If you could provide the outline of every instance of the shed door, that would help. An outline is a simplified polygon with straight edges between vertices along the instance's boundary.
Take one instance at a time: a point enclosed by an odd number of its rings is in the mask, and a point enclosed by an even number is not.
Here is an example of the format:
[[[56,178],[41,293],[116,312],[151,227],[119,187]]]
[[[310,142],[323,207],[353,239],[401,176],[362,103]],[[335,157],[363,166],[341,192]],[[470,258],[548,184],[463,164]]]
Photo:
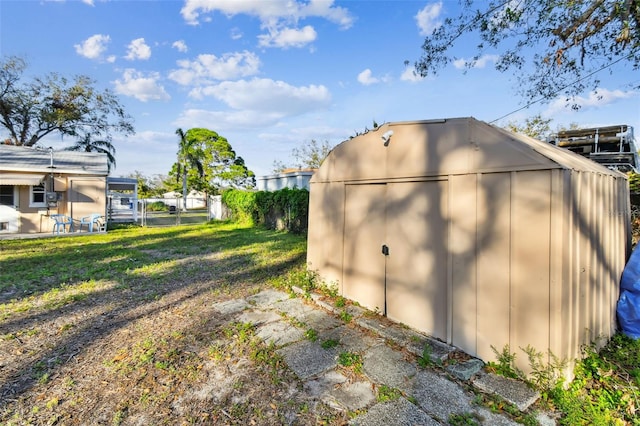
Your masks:
[[[342,292],[345,297],[357,301],[366,308],[384,313],[384,305],[385,259],[380,250],[385,241],[385,204],[386,184],[375,184],[373,185],[346,185],[345,214],[343,287]]]
[[[386,259],[386,273],[387,317],[446,341],[447,337],[448,304],[447,289],[448,253],[447,240],[448,233],[447,190],[446,181],[430,181],[387,184],[387,209],[386,232],[389,255]]]
[[[440,181],[425,182],[410,182],[368,185],[346,185],[343,295],[358,302],[369,309],[377,310],[390,318],[437,337],[446,340],[447,336],[448,301],[447,294],[447,261],[448,203],[446,182]],[[388,247],[388,257],[382,253],[382,246]]]

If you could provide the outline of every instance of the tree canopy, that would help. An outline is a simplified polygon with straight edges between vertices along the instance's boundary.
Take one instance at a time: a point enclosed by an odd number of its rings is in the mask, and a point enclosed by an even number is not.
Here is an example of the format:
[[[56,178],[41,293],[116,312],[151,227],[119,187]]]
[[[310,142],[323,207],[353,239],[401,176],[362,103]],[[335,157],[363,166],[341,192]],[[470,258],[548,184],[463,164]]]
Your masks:
[[[293,165],[288,165],[281,161],[275,160],[273,166],[273,172],[281,172],[289,168],[308,169],[318,169],[333,147],[327,140],[321,143],[319,143],[314,139],[307,144],[292,149],[291,155],[294,159]]]
[[[13,56],[0,60],[0,125],[8,131],[9,137],[5,142],[13,145],[32,146],[49,134],[58,133],[63,136],[72,136],[82,140],[89,135],[110,142],[113,132],[128,135],[134,134],[132,118],[125,112],[116,95],[109,90],[99,91],[95,86],[96,82],[87,76],[80,75],[69,79],[57,73],[52,73],[25,81],[24,74],[27,67],[26,61],[20,57]]]
[[[193,189],[211,194],[219,193],[223,188],[251,188],[255,186],[255,174],[247,168],[242,157],[237,156],[231,145],[226,138],[211,130],[203,128],[193,128],[181,134],[181,139],[178,160],[173,166],[170,175],[176,177],[178,182],[186,169],[186,181],[188,189]],[[176,132],[180,135],[181,129]]]
[[[423,76],[434,74],[453,61],[463,61],[467,68],[471,68],[486,55],[496,55],[495,67],[500,71],[513,70],[517,76],[521,95],[530,100],[541,98],[551,99],[563,93],[568,100],[587,90],[596,90],[599,84],[598,71],[620,62],[630,64],[636,71],[640,66],[640,0],[491,0],[460,0],[462,11],[455,17],[447,18],[427,36],[422,47],[422,56],[415,64],[417,73]],[[478,34],[479,40],[472,58],[457,58],[451,52],[456,44],[462,44],[468,41],[464,36],[470,33]]]
[[[116,151],[115,147],[109,141],[92,139],[91,134],[86,134],[83,138],[76,141],[73,145],[66,148],[65,150],[70,151],[95,152],[106,154],[107,158],[108,170],[110,172],[112,168],[116,166],[116,161],[115,157]]]

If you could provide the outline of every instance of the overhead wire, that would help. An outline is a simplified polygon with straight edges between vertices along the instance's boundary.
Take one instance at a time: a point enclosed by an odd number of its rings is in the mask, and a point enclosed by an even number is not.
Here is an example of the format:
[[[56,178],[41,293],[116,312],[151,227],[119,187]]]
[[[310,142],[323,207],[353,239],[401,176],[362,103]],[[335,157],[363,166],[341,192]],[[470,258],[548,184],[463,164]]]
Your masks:
[[[623,60],[628,59],[634,55],[633,53],[628,55],[620,58],[572,82],[560,88],[556,91],[551,94],[556,95],[566,89],[594,75],[599,72],[604,70],[614,65]],[[530,102],[525,105],[502,116],[489,122],[490,125],[509,116],[515,113],[523,110],[528,108],[533,105],[546,99],[549,97],[542,97]]]

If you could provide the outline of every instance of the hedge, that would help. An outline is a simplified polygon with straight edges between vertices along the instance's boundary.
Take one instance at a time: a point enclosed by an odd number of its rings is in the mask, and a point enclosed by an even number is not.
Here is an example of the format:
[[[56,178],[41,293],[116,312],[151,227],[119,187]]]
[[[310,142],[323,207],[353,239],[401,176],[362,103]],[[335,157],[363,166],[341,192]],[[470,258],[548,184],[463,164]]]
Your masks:
[[[232,219],[239,222],[249,223],[253,225],[263,225],[267,228],[285,230],[295,233],[306,233],[308,225],[309,192],[305,189],[292,189],[287,188],[272,192],[266,191],[252,192],[234,189],[225,190],[222,195],[222,202],[232,211]]]

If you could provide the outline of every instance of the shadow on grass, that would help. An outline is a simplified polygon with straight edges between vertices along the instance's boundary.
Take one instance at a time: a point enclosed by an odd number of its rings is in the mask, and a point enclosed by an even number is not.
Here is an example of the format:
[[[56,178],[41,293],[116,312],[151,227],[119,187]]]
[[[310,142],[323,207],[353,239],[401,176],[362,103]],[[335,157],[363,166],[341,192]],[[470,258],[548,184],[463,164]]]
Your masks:
[[[45,349],[10,359],[2,368],[0,388],[0,409],[38,383],[38,375],[44,372],[51,375],[92,344],[139,319],[178,305],[214,289],[239,290],[278,275],[304,262],[304,240],[300,237],[258,229],[234,229],[210,227],[188,228],[146,231],[140,234],[123,232],[81,241],[48,240],[30,241],[26,244],[4,244],[0,266],[0,279],[2,295],[0,308],[5,310],[24,299],[42,296],[57,289],[72,289],[72,284],[90,280],[109,281],[110,285],[90,291],[83,297],[69,300],[51,307],[36,304],[23,312],[17,312],[0,321],[0,337],[39,327],[62,316],[87,313],[82,323],[54,339]],[[8,343],[0,340],[0,348]],[[13,277],[10,281],[2,279],[9,276]]]
[[[274,256],[291,249],[301,242],[301,237],[254,228],[227,229],[209,225],[193,227],[176,227],[161,229],[141,229],[136,232],[122,231],[91,238],[58,238],[39,240],[13,240],[1,242],[0,261],[0,303],[19,300],[26,297],[39,295],[64,285],[70,285],[89,280],[114,280],[118,282],[126,282],[131,271],[186,257],[240,249],[257,244],[269,243]]]

